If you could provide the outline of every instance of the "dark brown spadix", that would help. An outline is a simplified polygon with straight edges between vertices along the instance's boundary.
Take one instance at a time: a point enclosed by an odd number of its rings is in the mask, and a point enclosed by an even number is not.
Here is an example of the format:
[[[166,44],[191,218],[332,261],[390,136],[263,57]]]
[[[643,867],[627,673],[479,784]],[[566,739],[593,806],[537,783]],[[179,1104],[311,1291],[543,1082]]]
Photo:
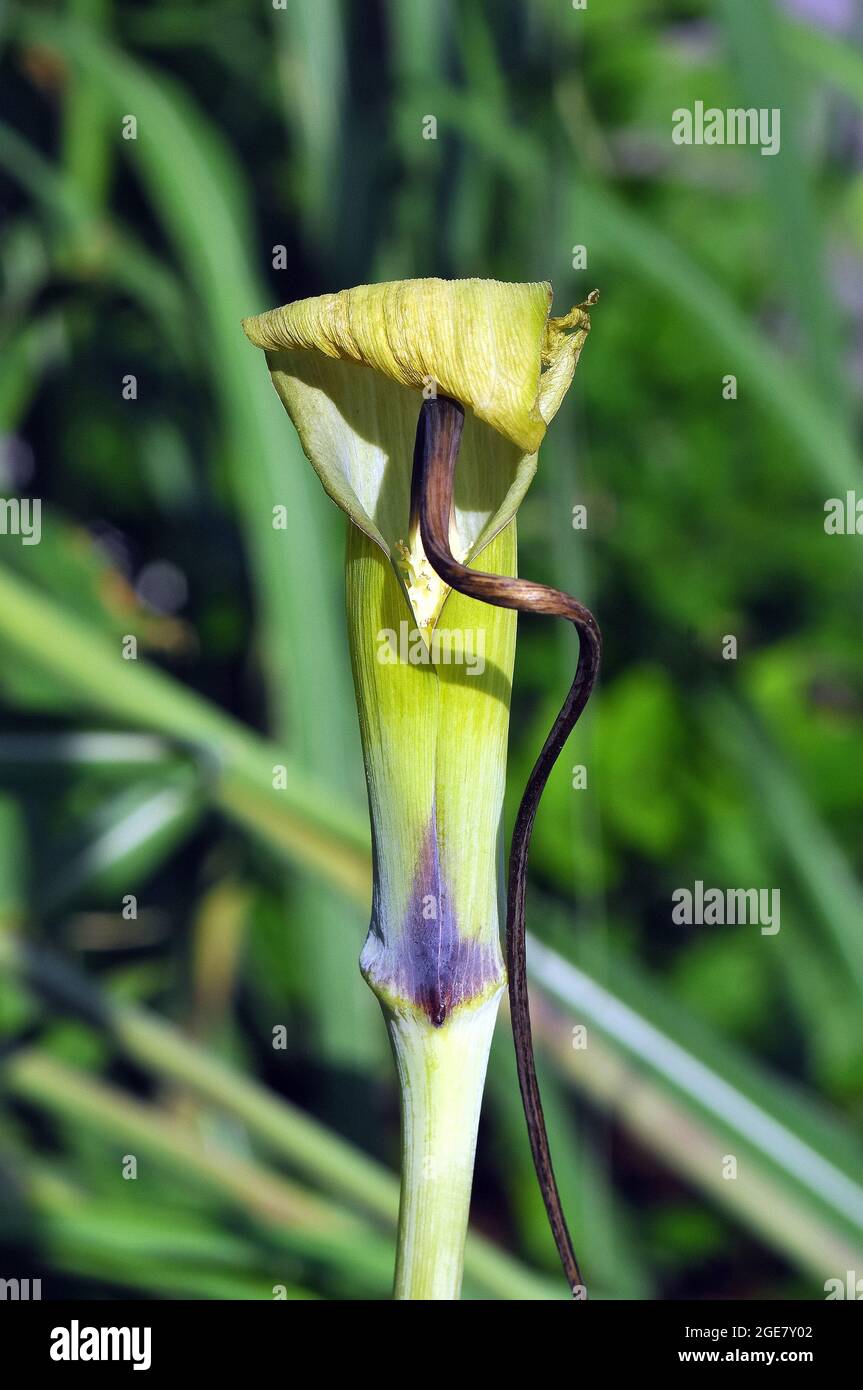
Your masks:
[[[424,402],[420,412],[414,458],[412,501],[418,512],[422,540],[426,556],[437,574],[452,588],[487,603],[524,612],[563,617],[572,622],[579,635],[579,656],[574,681],[532,770],[516,818],[510,854],[506,927],[506,945],[510,1006],[519,1081],[536,1172],[565,1274],[574,1293],[584,1287],[564,1216],[552,1165],[533,1053],[525,959],[525,886],[530,839],[539,801],[554,764],[588,700],[598,673],[601,650],[601,635],[592,613],[566,593],[531,581],[475,571],[458,562],[450,550],[449,534],[455,473],[464,419],[463,406],[445,396]]]

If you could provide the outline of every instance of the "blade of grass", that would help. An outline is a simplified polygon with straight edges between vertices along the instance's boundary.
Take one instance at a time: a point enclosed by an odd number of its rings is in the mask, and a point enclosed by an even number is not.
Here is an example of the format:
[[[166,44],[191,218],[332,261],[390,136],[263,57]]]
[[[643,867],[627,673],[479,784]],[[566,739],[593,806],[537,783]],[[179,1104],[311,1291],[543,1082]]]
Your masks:
[[[333,197],[339,183],[340,135],[343,116],[342,106],[346,85],[346,63],[341,0],[317,0],[314,9],[302,5],[289,16],[285,10],[271,10],[270,21],[276,52],[276,66],[282,98],[294,147],[305,236],[319,249],[330,251],[340,231],[340,219],[333,217]]]
[[[175,1027],[142,1009],[110,1000],[62,958],[32,948],[6,931],[0,934],[0,965],[65,1007],[70,1008],[110,1035],[119,1046],[142,1067],[189,1089],[193,1094],[242,1121],[256,1137],[319,1186],[394,1229],[398,1217],[399,1179],[319,1122],[249,1078],[242,1077],[228,1065],[181,1034]],[[497,1297],[529,1299],[560,1296],[556,1286],[536,1277],[496,1247],[474,1235],[469,1236],[465,1272],[474,1285]]]
[[[199,822],[205,808],[198,780],[190,767],[158,782],[132,783],[114,796],[100,803],[95,815],[76,824],[74,838],[55,847],[57,865],[46,882],[36,888],[36,897],[42,911],[53,913],[86,891],[101,896],[116,892],[118,897],[132,885],[137,885],[182,842]]]
[[[0,647],[25,659],[95,711],[171,739],[175,745],[187,743],[200,759],[205,782],[217,803],[248,827],[279,842],[297,863],[312,868],[351,894],[365,900],[370,884],[367,829],[358,813],[339,810],[330,795],[321,791],[282,753],[162,673],[139,662],[124,661],[108,641],[8,571],[0,567]],[[284,786],[276,790],[277,769],[284,769]]]
[[[357,1233],[364,1228],[356,1218],[287,1180],[223,1150],[217,1153],[203,1147],[191,1127],[179,1122],[155,1105],[130,1099],[128,1094],[54,1059],[42,1050],[30,1049],[14,1053],[4,1068],[3,1084],[8,1093],[46,1107],[81,1124],[90,1124],[98,1133],[115,1138],[132,1150],[166,1163],[181,1174],[232,1200],[264,1222],[326,1234]]]
[[[176,248],[197,299],[197,322],[188,328],[206,348],[206,362],[223,416],[226,458],[258,591],[261,620],[260,658],[265,671],[275,729],[302,750],[333,742],[333,730],[353,731],[333,715],[351,695],[347,660],[337,640],[338,626],[334,619],[335,593],[327,560],[340,529],[329,511],[317,505],[317,486],[283,417],[266,375],[241,333],[240,319],[267,306],[268,295],[252,269],[247,249],[253,242],[242,180],[229,149],[174,80],[150,71],[86,29],[58,18],[15,12],[14,28],[21,38],[61,52],[101,94],[119,131],[123,116],[132,110],[138,120],[139,136],[122,144]],[[274,526],[274,507],[286,506],[290,530]],[[311,629],[317,640],[300,644],[295,636]]]
[[[783,39],[787,49],[802,67],[833,85],[859,105],[863,107],[863,59],[858,49],[844,38],[833,37],[822,29],[799,23],[786,22],[782,27]]]
[[[642,1065],[628,1062],[616,1044],[609,1046],[605,1037],[592,1037],[590,1067],[585,1067],[571,1048],[571,1022],[543,1000],[535,1021],[535,1032],[560,1070],[611,1119],[668,1168],[799,1269],[822,1280],[848,1268],[859,1267],[863,1238],[858,1232],[822,1218],[783,1181],[777,1182],[775,1171],[751,1150],[742,1148],[738,1133],[723,1132],[714,1122],[704,1122],[689,1107],[682,1109],[664,1085],[653,1080]],[[738,1159],[737,1177],[733,1182],[722,1175],[728,1154]]]
[[[193,1129],[153,1104],[131,1100],[125,1093],[35,1049],[16,1053],[4,1069],[3,1090],[107,1141],[119,1169],[121,1153],[130,1153],[204,1189],[252,1218],[264,1236],[276,1236],[286,1247],[333,1265],[334,1273],[352,1261],[351,1249],[359,1253],[380,1297],[391,1283],[392,1244],[357,1216],[253,1162],[201,1141]],[[146,1183],[146,1166],[137,1181]]]
[[[564,1208],[585,1268],[590,1271],[592,1298],[642,1299],[650,1296],[650,1282],[637,1249],[627,1235],[628,1214],[621,1196],[612,1186],[603,1155],[597,1155],[588,1136],[581,1132],[576,1136],[565,1102],[573,1080],[571,1072],[552,1071],[547,1063],[541,1067],[543,1106]],[[497,1162],[501,1183],[509,1195],[512,1218],[521,1235],[521,1245],[550,1271],[556,1268],[557,1260],[535,1174],[523,1118],[511,1041],[498,1035],[493,1045],[488,1076],[489,1097],[494,1107],[493,1131],[495,1140],[491,1159]]]
[[[698,1166],[700,1186],[714,1193],[725,1190],[725,1201],[749,1221],[759,1214],[762,1231],[770,1230],[771,1241],[829,1274],[836,1250],[863,1252],[863,1188],[846,1168],[850,1146],[838,1127],[812,1120],[803,1138],[800,1101],[774,1090],[769,1110],[763,1102],[770,1089],[751,1066],[732,1062],[729,1050],[710,1044],[721,1065],[714,1067],[646,1014],[646,989],[631,976],[630,987],[638,999],[634,1008],[618,990],[613,991],[536,941],[531,944],[532,972],[549,997],[573,1011],[572,1019],[596,1030],[613,1052],[613,1075],[605,1079],[606,1096],[620,1096],[621,1064],[628,1075],[644,1076],[654,1084],[649,1090],[652,1103],[669,1122],[675,1095],[686,1100],[672,1131],[654,1131],[650,1146],[669,1156],[667,1136],[709,1131]],[[733,1184],[722,1179],[722,1158],[727,1153],[756,1156],[756,1176],[752,1179],[741,1156],[741,1176]],[[594,1061],[587,1049],[588,1066],[576,1056],[569,1070],[581,1073],[586,1090],[601,1085],[602,1058]],[[560,1020],[549,1029],[558,1058],[571,1052],[571,1022]],[[792,1210],[801,1229],[806,1224],[805,1241],[782,1232]],[[621,1119],[628,1124],[625,1097],[621,1104]],[[832,1149],[823,1141],[831,1132],[835,1142]],[[686,1160],[693,1163],[694,1145]],[[855,1171],[862,1170],[858,1154]],[[772,1189],[773,1201],[765,1200]]]
[[[847,432],[849,421],[849,401],[836,306],[825,274],[822,230],[812,195],[810,163],[804,150],[800,120],[807,110],[800,65],[783,43],[783,22],[775,4],[754,5],[747,0],[713,0],[725,36],[743,107],[766,108],[781,112],[781,149],[775,157],[753,157],[754,170],[764,183],[763,207],[771,224],[775,255],[781,264],[787,302],[795,308],[807,370],[828,409],[833,410]]]
[[[821,484],[840,494],[860,484],[859,456],[847,431],[838,425],[833,412],[812,389],[801,370],[785,358],[764,335],[754,328],[715,282],[678,245],[606,189],[581,182],[573,198],[572,223],[584,232],[581,239],[603,248],[603,254],[623,264],[681,308],[716,347],[717,362],[734,362],[736,375],[745,380],[779,433],[786,438],[795,456],[807,461],[813,475]]]
[[[0,923],[14,923],[22,917],[26,908],[26,880],[29,857],[26,833],[21,809],[14,797],[0,793]]]
[[[89,285],[95,272],[126,295],[161,326],[167,345],[181,363],[189,358],[184,335],[189,310],[179,280],[125,227],[101,217],[83,191],[18,133],[0,121],[0,166],[26,190],[47,219],[51,240],[58,242],[54,250],[55,269],[65,276],[77,274]],[[35,326],[31,320],[24,333]],[[7,429],[14,421],[6,420]],[[60,237],[55,233],[59,223]]]
[[[91,206],[103,208],[111,172],[112,152],[107,129],[105,102],[98,88],[74,74],[65,89],[63,107],[63,163],[73,185],[84,192]],[[104,33],[111,10],[111,0],[70,0],[68,11],[76,21],[85,23],[95,31]]]
[[[276,731],[289,743],[298,762],[314,767],[320,781],[360,789],[356,725],[342,716],[353,700],[346,647],[340,640],[341,596],[334,559],[342,550],[342,527],[334,511],[324,505],[293,431],[288,430],[265,373],[240,332],[240,318],[266,304],[268,295],[253,267],[251,221],[242,178],[228,147],[178,86],[120,53],[81,26],[52,24],[41,41],[57,45],[101,95],[118,126],[124,112],[133,110],[139,123],[139,139],[124,146],[184,265],[198,300],[198,318],[206,324],[206,364],[225,419],[226,455],[258,593],[261,618],[260,657],[268,677],[269,704]],[[328,954],[327,999],[316,989],[322,970],[306,971],[319,1048],[335,1062],[378,1055],[379,1035],[374,1015],[364,1008],[363,985],[352,962],[335,947],[347,924],[342,903],[314,884],[297,889],[303,900],[296,905],[298,948],[315,961],[323,948]],[[275,525],[275,507],[286,509],[287,530]],[[332,52],[338,51],[338,28],[333,11]],[[316,634],[313,642],[298,640],[307,631]]]
[[[54,778],[59,768],[72,768],[102,775],[110,779],[125,778],[138,771],[177,766],[176,754],[167,740],[144,734],[125,733],[94,730],[63,733],[30,733],[0,734],[0,770],[6,774],[20,768],[25,769],[29,778],[43,770],[46,778]]]
[[[6,1169],[38,1225],[36,1237],[41,1253],[54,1269],[160,1295],[170,1294],[204,1298],[273,1298],[274,1285],[285,1283],[278,1256],[260,1249],[248,1238],[216,1228],[194,1213],[184,1214],[169,1206],[159,1207],[149,1203],[143,1213],[128,1200],[94,1197],[55,1179],[52,1171],[26,1153]],[[314,1296],[291,1284],[286,1292],[289,1299]]]
[[[786,856],[789,869],[797,877],[830,934],[837,953],[858,990],[863,992],[863,954],[860,943],[860,924],[863,919],[863,892],[843,851],[806,798],[790,769],[773,751],[741,703],[718,690],[711,695],[704,709],[705,727],[723,750],[750,778],[763,816]]]

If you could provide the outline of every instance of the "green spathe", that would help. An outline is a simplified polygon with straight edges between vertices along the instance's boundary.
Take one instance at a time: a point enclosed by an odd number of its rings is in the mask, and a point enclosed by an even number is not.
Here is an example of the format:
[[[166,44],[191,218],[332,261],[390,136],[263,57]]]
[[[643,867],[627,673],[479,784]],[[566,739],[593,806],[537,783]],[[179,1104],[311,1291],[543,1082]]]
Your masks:
[[[580,307],[559,318],[550,318],[551,290],[549,283],[511,284],[496,281],[423,279],[360,287],[297,302],[244,321],[248,339],[266,350],[273,382],[299,434],[305,452],[333,500],[389,556],[421,622],[426,616],[410,589],[424,558],[408,535],[411,464],[418,411],[424,394],[448,394],[468,407],[454,503],[453,549],[460,559],[475,558],[514,515],[536,471],[536,451],[570,383],[586,336],[587,316]]]

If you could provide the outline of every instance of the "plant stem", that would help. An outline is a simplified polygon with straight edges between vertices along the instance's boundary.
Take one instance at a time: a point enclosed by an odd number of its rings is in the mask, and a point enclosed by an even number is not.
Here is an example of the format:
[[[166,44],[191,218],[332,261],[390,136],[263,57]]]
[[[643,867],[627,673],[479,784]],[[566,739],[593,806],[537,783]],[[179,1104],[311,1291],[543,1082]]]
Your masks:
[[[387,1023],[399,1077],[402,1105],[402,1181],[394,1293],[397,1300],[457,1300],[460,1294],[478,1123],[488,1057],[502,986],[485,999],[457,1010],[442,1027],[436,1027],[420,1013],[387,1010]]]

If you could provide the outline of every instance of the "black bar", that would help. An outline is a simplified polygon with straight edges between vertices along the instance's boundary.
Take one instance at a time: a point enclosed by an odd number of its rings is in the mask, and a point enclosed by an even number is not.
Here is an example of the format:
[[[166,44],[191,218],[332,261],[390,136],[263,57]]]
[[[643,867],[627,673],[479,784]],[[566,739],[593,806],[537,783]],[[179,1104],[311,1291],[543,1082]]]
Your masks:
[[[223,1382],[233,1375],[271,1376],[280,1368],[290,1380],[324,1377],[341,1358],[372,1376],[372,1346],[386,1347],[388,1377],[399,1378],[400,1354],[390,1340],[405,1337],[405,1374],[416,1374],[417,1335],[448,1336],[448,1318],[457,1337],[475,1336],[483,1354],[473,1361],[485,1384],[513,1334],[533,1361],[539,1355],[555,1379],[575,1381],[589,1364],[613,1371],[657,1371],[718,1366],[759,1365],[765,1373],[799,1365],[822,1374],[856,1364],[863,1322],[846,1300],[810,1302],[613,1302],[528,1304],[512,1311],[502,1304],[463,1302],[454,1308],[410,1312],[403,1308],[345,1303],[135,1301],[63,1302],[46,1299],[0,1303],[0,1338],[5,1366],[62,1380],[128,1373],[140,1379],[178,1373],[214,1374]],[[366,1332],[360,1339],[341,1330],[360,1320]],[[122,1359],[83,1360],[93,1349]],[[78,1360],[52,1359],[52,1350],[75,1354]],[[101,1329],[118,1329],[103,1339]],[[135,1374],[134,1357],[142,1366]]]

